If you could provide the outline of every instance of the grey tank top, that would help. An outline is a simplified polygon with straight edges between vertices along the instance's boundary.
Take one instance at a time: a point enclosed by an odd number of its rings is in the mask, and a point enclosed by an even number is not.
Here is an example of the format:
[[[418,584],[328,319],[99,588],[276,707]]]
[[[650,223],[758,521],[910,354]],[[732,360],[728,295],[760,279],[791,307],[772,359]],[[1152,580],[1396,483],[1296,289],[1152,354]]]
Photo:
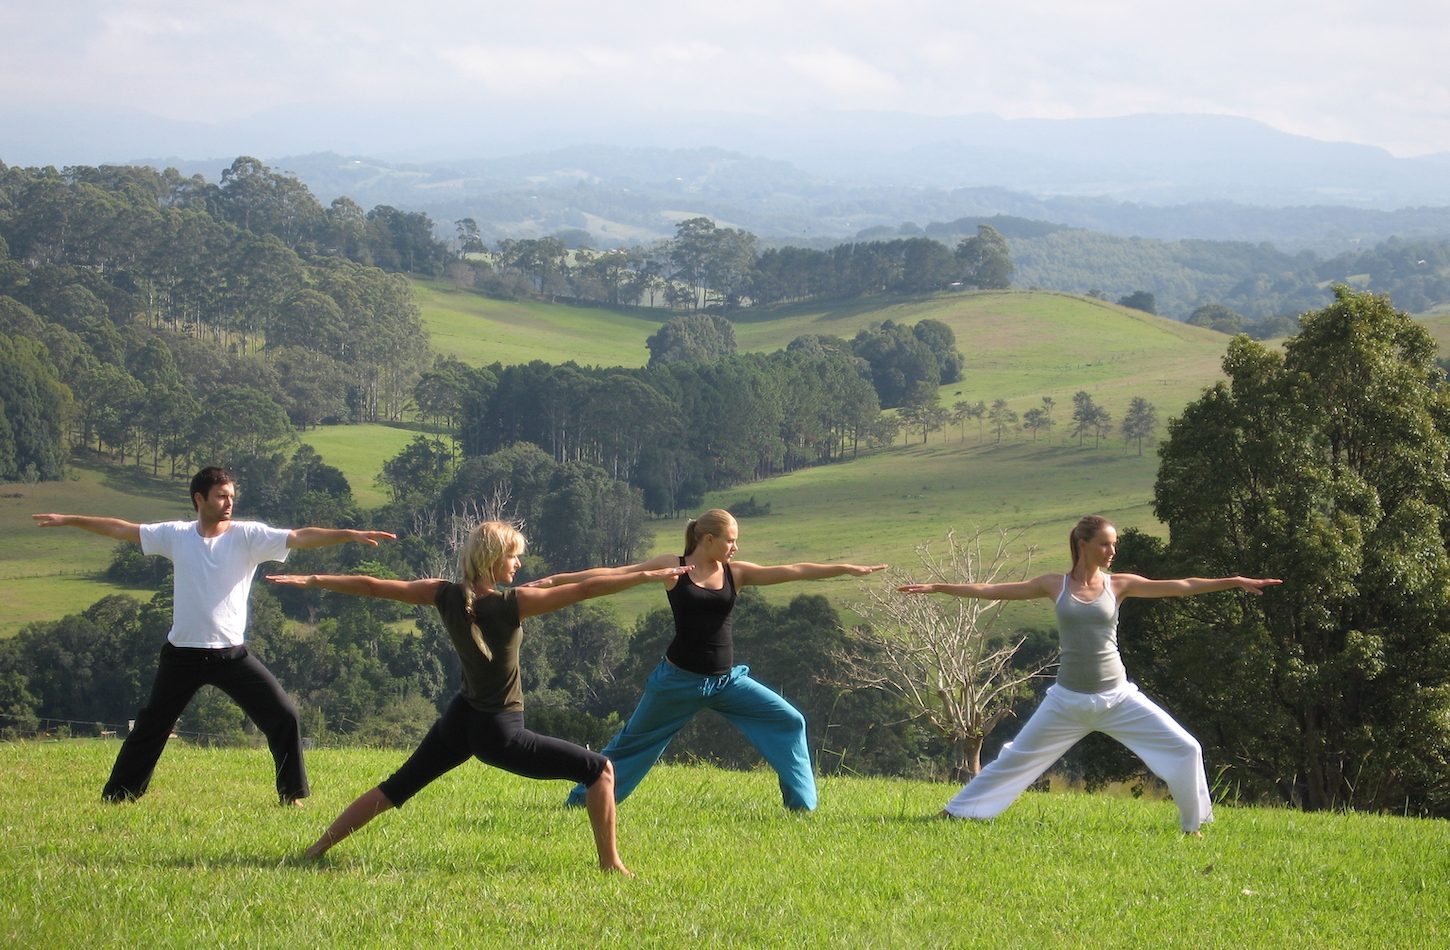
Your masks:
[[[1126,683],[1126,673],[1119,654],[1116,637],[1118,612],[1118,604],[1112,590],[1111,578],[1105,578],[1104,591],[1094,600],[1086,603],[1075,598],[1068,590],[1068,576],[1064,574],[1062,589],[1056,602],[1056,614],[1060,647],[1060,656],[1057,683],[1067,689],[1081,693],[1098,693],[1113,689]]]

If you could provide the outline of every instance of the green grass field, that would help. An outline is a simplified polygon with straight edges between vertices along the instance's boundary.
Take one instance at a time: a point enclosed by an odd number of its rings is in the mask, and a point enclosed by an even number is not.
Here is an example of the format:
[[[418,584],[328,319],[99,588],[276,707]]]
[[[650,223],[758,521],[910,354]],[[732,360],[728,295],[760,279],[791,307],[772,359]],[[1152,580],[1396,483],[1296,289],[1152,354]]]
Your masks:
[[[314,449],[325,463],[339,469],[347,479],[358,506],[365,509],[380,507],[388,501],[388,492],[376,483],[384,463],[398,454],[421,432],[407,427],[377,424],[318,426],[299,434],[301,441]]]
[[[534,301],[503,301],[458,288],[446,281],[413,280],[414,290],[433,350],[475,366],[524,363],[534,360],[557,364],[573,360],[582,365],[613,366],[643,366],[649,359],[645,341],[666,319],[665,311],[580,307]]]
[[[7,793],[0,797],[0,945],[15,947],[192,947],[581,946],[1077,947],[1103,946],[1364,948],[1445,946],[1450,939],[1450,825],[1442,821],[1222,807],[1202,840],[1180,835],[1171,802],[1071,793],[1029,794],[990,823],[930,821],[955,787],[923,782],[845,778],[822,779],[820,809],[809,817],[784,813],[772,773],[661,766],[619,810],[620,852],[637,877],[625,879],[596,872],[585,814],[560,808],[566,783],[528,781],[470,762],[338,846],[317,866],[295,859],[345,804],[401,763],[404,751],[318,750],[308,758],[315,794],[301,810],[275,806],[266,751],[169,748],[147,797],[125,806],[102,805],[97,793],[117,748],[114,739],[0,744]]]

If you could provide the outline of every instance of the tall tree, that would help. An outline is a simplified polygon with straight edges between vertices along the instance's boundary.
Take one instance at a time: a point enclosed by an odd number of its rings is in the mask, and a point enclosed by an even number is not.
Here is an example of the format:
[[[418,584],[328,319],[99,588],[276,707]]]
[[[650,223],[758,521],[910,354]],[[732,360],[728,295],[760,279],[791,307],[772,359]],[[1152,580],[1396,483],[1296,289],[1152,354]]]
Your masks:
[[[650,352],[648,365],[652,367],[671,362],[694,362],[715,360],[736,353],[736,343],[733,324],[724,317],[711,314],[672,317],[647,339],[646,345]]]
[[[1450,815],[1450,474],[1450,394],[1434,360],[1437,346],[1424,329],[1385,299],[1337,287],[1333,305],[1303,317],[1301,331],[1278,353],[1238,336],[1223,362],[1228,381],[1214,386],[1170,425],[1155,493],[1155,514],[1169,526],[1171,542],[1165,551],[1143,545],[1137,563],[1167,560],[1196,572],[1272,573],[1285,579],[1284,587],[1254,602],[1201,598],[1208,609],[1163,612],[1158,601],[1136,619],[1125,615],[1124,643],[1135,644],[1141,626],[1150,686],[1192,680],[1185,717],[1210,744],[1210,756],[1231,769],[1230,783],[1313,809],[1347,806]]]
[[[1122,421],[1121,430],[1127,442],[1136,442],[1138,454],[1141,458],[1143,439],[1151,437],[1157,426],[1157,411],[1154,405],[1141,397],[1134,397]]]
[[[980,224],[976,236],[964,239],[957,245],[956,256],[962,268],[962,280],[965,285],[981,289],[1008,289],[1015,268],[1011,259],[1010,250],[1005,238],[992,225]]]

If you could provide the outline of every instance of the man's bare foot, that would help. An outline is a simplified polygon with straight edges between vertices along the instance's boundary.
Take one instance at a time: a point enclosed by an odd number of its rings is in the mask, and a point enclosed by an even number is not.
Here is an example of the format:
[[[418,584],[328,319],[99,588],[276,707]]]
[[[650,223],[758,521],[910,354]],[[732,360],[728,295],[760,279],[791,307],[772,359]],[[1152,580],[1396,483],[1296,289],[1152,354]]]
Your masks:
[[[304,807],[304,801],[300,798],[285,796],[279,796],[279,805],[283,807]]]
[[[1202,839],[1204,836],[1201,830],[1195,830],[1193,831],[1185,832],[1185,836],[1188,837]]]
[[[616,860],[611,865],[601,861],[600,867],[601,871],[608,873],[618,873],[626,877],[632,877],[635,875],[620,861]]]

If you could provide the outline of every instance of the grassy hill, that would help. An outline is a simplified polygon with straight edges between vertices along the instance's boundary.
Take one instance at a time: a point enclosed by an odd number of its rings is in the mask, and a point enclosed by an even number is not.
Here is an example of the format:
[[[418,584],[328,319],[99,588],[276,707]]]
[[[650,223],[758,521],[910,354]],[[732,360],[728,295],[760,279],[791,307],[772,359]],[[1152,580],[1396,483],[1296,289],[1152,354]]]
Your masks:
[[[620,851],[636,878],[607,877],[594,870],[586,816],[560,807],[567,784],[525,780],[470,762],[439,780],[398,812],[384,814],[313,866],[295,859],[347,802],[402,762],[402,750],[325,749],[309,755],[314,794],[303,809],[276,808],[265,750],[204,750],[173,742],[145,799],[124,806],[102,805],[97,792],[115,754],[115,740],[0,744],[0,767],[9,780],[0,802],[0,944],[13,947],[258,946],[576,946],[1065,947],[1096,946],[1233,947],[1431,947],[1450,941],[1450,824],[1440,821],[1221,806],[1202,840],[1183,837],[1171,802],[1100,795],[1029,793],[993,823],[929,821],[955,787],[925,782],[848,778],[822,779],[820,809],[809,817],[785,814],[770,772],[730,773],[706,767],[659,767],[619,810]]]
[[[645,341],[664,321],[663,311],[653,313],[644,310],[585,307],[532,301],[503,301],[460,289],[445,280],[413,280],[414,291],[434,350],[478,367],[496,362],[512,364],[537,360],[557,364],[572,360],[585,365],[616,366],[642,366],[649,360]]]
[[[1019,431],[999,444],[975,423],[866,455],[856,461],[798,472],[710,495],[705,504],[727,506],[752,495],[772,513],[742,523],[742,558],[763,563],[808,559],[886,562],[911,568],[915,545],[978,528],[1026,529],[1045,569],[1056,569],[1064,559],[1063,540],[1072,522],[1084,513],[1104,513],[1123,526],[1159,530],[1149,508],[1157,459],[1149,448],[1141,458],[1115,438],[1098,447],[1080,446],[1066,435],[1073,393],[1084,388],[1119,420],[1131,398],[1140,395],[1156,405],[1163,423],[1216,377],[1226,336],[1100,301],[1055,293],[1002,292],[943,295],[837,306],[804,306],[738,317],[737,338],[742,350],[771,351],[806,333],[826,333],[848,338],[875,321],[937,319],[951,327],[966,358],[963,381],[941,388],[942,402],[1006,399],[1019,414],[1051,395],[1057,427],[1038,441]],[[56,532],[39,540],[28,513],[53,509],[112,514],[138,521],[185,513],[184,488],[125,474],[79,469],[73,481],[47,486],[9,486],[0,509],[0,577],[16,590],[0,607],[0,637],[34,619],[56,619],[112,591],[93,580],[110,560],[111,544],[78,532]],[[545,303],[498,301],[437,282],[417,282],[420,306],[435,349],[471,363],[539,359],[602,365],[642,365],[648,356],[643,342],[664,318],[663,312],[598,310]],[[363,506],[380,504],[384,496],[374,481],[383,464],[416,434],[405,427],[372,425],[315,428],[300,435],[329,463],[343,470]],[[808,591],[825,593],[840,606],[856,596],[860,581],[842,580],[767,589],[774,600]],[[683,520],[652,521],[652,553],[676,550],[683,533]],[[641,587],[613,599],[628,617],[660,604],[657,591]],[[1007,618],[1035,624],[1047,617],[1041,604],[1014,605]]]

